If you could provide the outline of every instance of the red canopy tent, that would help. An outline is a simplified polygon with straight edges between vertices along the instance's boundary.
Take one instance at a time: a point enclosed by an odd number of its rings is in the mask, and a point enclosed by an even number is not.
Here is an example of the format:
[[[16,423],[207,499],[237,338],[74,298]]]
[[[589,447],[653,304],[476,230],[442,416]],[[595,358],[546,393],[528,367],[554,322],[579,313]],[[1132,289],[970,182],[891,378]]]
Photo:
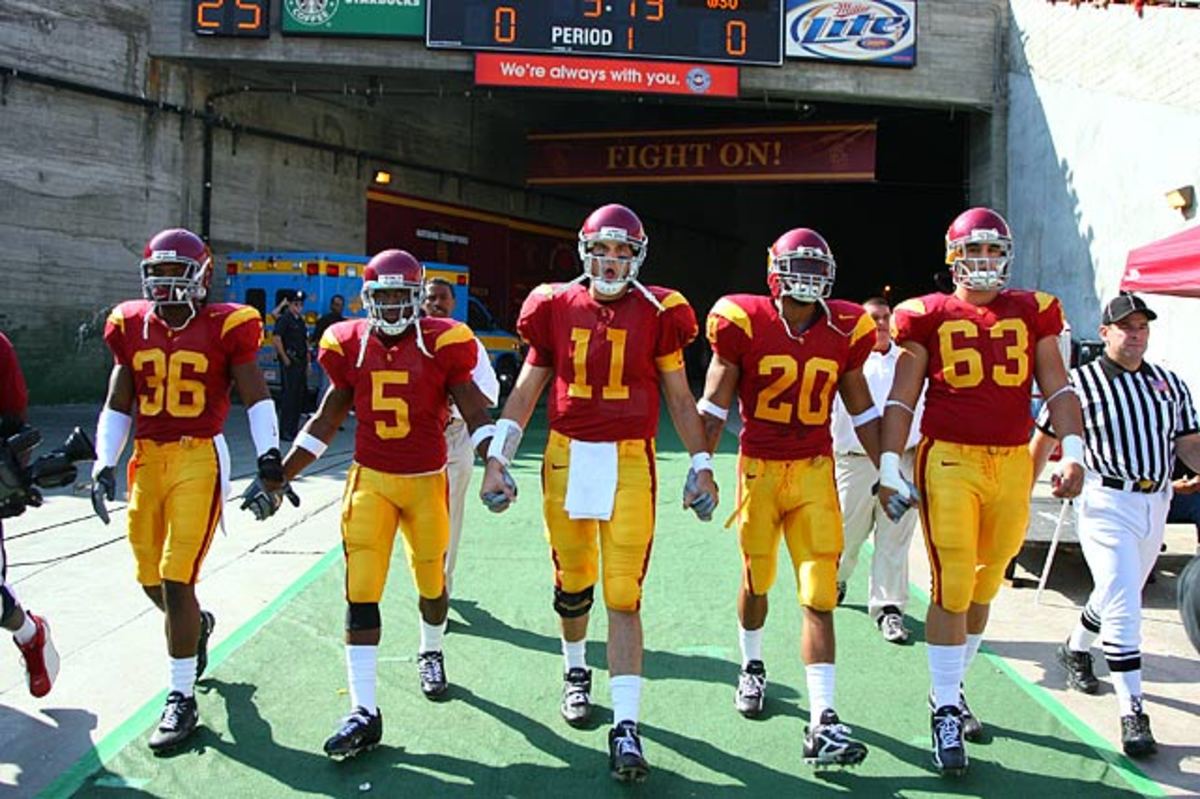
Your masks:
[[[1129,252],[1124,276],[1120,284],[1121,291],[1132,291],[1200,298],[1200,226],[1193,227],[1152,243],[1134,249]]]

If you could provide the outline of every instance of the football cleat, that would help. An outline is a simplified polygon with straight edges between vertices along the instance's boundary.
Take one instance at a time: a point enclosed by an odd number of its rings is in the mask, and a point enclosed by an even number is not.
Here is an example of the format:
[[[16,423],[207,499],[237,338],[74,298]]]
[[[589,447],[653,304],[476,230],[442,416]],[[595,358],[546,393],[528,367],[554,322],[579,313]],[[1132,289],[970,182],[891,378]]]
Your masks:
[[[195,696],[187,697],[177,691],[173,691],[168,694],[164,708],[157,726],[150,736],[148,743],[150,749],[156,753],[168,752],[182,744],[190,737],[197,727],[199,718]]]
[[[903,615],[895,608],[890,606],[885,609],[877,622],[884,640],[890,643],[901,644],[908,642],[911,632],[905,625]]]
[[[835,711],[828,708],[823,711],[817,724],[806,727],[803,749],[804,762],[814,765],[857,765],[867,757],[868,749],[864,744],[851,738],[851,729],[841,723]]]
[[[1141,710],[1140,703],[1134,706],[1135,713],[1121,717],[1121,738],[1123,750],[1128,757],[1137,758],[1148,756],[1157,752],[1157,745],[1152,733],[1148,716]]]
[[[197,647],[197,666],[196,677],[197,681],[202,677],[206,669],[208,661],[208,643],[215,625],[215,617],[211,612],[200,610],[201,624]]]
[[[1067,683],[1069,687],[1083,693],[1090,694],[1096,693],[1099,684],[1093,670],[1093,659],[1091,653],[1086,651],[1082,652],[1071,650],[1065,642],[1059,646],[1056,652],[1056,659],[1066,672]]]
[[[609,737],[610,771],[613,778],[621,782],[641,782],[648,776],[650,768],[645,758],[635,722],[626,720],[619,723],[610,730]]]
[[[25,644],[17,644],[25,668],[28,689],[33,696],[39,698],[49,693],[58,674],[60,665],[59,655],[52,641],[50,627],[46,620],[27,611],[27,615],[34,623],[36,630],[33,638]]]
[[[427,699],[434,700],[439,698],[447,692],[447,682],[444,664],[444,657],[442,651],[433,651],[431,652],[419,653],[417,662],[421,691]]]
[[[735,707],[744,717],[751,718],[761,714],[765,701],[766,676],[765,667],[761,660],[751,660],[741,669],[735,699]]]
[[[960,685],[960,691],[958,701],[958,710],[962,725],[963,738],[970,742],[978,742],[982,740],[983,734],[983,726],[981,720],[973,713],[966,701],[965,695]],[[932,693],[928,696],[928,706],[931,713],[935,711],[934,699]]]
[[[571,725],[580,725],[586,723],[589,719],[592,707],[590,697],[592,673],[590,669],[578,668],[572,668],[564,676],[564,682],[560,710],[564,719]]]
[[[965,774],[968,766],[968,759],[963,736],[963,722],[960,709],[952,705],[947,705],[936,710],[931,716],[931,733],[933,749],[933,763],[940,773],[957,776]]]
[[[361,706],[356,708],[340,722],[339,728],[324,742],[323,749],[326,755],[332,758],[346,759],[371,749],[380,743],[382,736],[382,713],[378,708],[374,714]]]

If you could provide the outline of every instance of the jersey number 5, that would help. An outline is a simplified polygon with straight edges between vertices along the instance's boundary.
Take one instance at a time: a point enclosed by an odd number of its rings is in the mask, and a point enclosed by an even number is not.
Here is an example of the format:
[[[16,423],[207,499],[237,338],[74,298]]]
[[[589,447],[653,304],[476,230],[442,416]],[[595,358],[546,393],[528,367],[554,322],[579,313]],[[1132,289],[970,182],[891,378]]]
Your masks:
[[[759,392],[754,412],[755,418],[782,424],[790,423],[794,413],[800,422],[806,425],[819,425],[825,423],[828,417],[832,395],[837,383],[839,368],[835,361],[824,358],[810,358],[806,360],[794,412],[791,402],[782,401],[776,402],[777,398],[796,383],[799,371],[797,360],[790,355],[771,355],[761,359],[758,366],[759,376],[765,376],[780,372],[779,377]],[[818,391],[817,382],[821,374],[826,377]]]
[[[371,407],[373,411],[381,413],[392,413],[394,418],[393,424],[383,420],[375,420],[375,433],[382,440],[405,438],[410,431],[410,426],[407,403],[403,398],[392,396],[385,396],[385,388],[390,385],[408,385],[410,374],[406,371],[393,371],[382,370],[371,372],[372,382],[372,394]]]
[[[138,414],[146,416],[155,416],[166,410],[169,415],[178,418],[195,418],[201,415],[205,407],[206,398],[205,385],[201,380],[183,378],[184,366],[189,367],[195,375],[207,373],[209,362],[207,356],[196,351],[181,350],[171,353],[169,357],[161,348],[136,351],[132,363],[134,371],[140,373],[149,392],[139,395]]]
[[[945,382],[954,389],[970,388],[979,385],[985,377],[981,354],[974,343],[980,336],[979,328],[974,322],[964,319],[945,321],[938,329],[940,351]],[[1002,387],[1016,387],[1024,384],[1030,373],[1028,350],[1029,336],[1027,327],[1023,320],[1010,318],[998,321],[986,332],[989,338],[1004,343],[1005,361],[992,365],[991,378],[995,384]],[[960,336],[965,346],[955,347],[955,335]]]

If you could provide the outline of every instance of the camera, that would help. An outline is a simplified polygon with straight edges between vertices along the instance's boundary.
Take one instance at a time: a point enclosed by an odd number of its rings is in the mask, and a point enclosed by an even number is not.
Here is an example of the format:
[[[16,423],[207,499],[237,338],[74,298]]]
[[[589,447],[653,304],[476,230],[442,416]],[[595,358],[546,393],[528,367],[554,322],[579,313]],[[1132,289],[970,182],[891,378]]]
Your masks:
[[[0,517],[18,515],[27,507],[38,507],[44,502],[40,489],[58,488],[73,483],[77,477],[76,462],[95,460],[96,455],[91,440],[81,428],[76,426],[61,446],[29,462],[33,452],[42,442],[41,434],[34,428],[27,426],[0,442]]]

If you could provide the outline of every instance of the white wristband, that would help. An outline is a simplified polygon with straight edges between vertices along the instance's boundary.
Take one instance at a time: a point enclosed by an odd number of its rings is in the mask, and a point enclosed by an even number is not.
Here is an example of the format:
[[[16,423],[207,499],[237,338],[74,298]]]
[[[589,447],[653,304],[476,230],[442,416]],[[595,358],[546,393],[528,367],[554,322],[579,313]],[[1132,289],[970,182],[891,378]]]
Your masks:
[[[279,449],[279,436],[276,410],[273,400],[266,398],[249,407],[246,412],[249,422],[250,432],[257,456],[261,456],[272,448]]]
[[[1071,462],[1077,463],[1082,466],[1084,462],[1084,447],[1082,438],[1076,434],[1065,435],[1061,442],[1061,448],[1062,454],[1060,462],[1064,464]]]
[[[495,424],[495,433],[492,438],[487,454],[488,459],[494,458],[507,468],[515,456],[523,433],[521,426],[511,419],[501,418]]]
[[[479,427],[470,435],[471,446],[473,450],[477,448],[482,441],[495,436],[496,432],[496,426],[490,423]]]
[[[301,431],[294,442],[295,446],[303,449],[313,455],[314,459],[319,459],[326,450],[328,445],[316,437],[304,431]]]
[[[118,462],[127,441],[132,424],[131,416],[105,406],[99,414],[96,432],[96,447],[97,457],[93,469],[93,477],[105,468],[115,466]]]
[[[713,466],[712,455],[707,452],[699,452],[691,455],[691,468],[697,473],[704,470],[713,471]]]
[[[886,451],[881,453],[879,464],[880,481],[881,485],[894,489],[905,484],[900,469],[900,454],[895,452]]]
[[[867,424],[876,419],[880,418],[881,414],[876,406],[872,405],[867,409],[857,414],[851,415],[851,420],[853,427],[857,428]]]
[[[705,398],[701,398],[697,403],[696,408],[699,413],[705,413],[722,421],[727,421],[728,409],[719,406]]]

